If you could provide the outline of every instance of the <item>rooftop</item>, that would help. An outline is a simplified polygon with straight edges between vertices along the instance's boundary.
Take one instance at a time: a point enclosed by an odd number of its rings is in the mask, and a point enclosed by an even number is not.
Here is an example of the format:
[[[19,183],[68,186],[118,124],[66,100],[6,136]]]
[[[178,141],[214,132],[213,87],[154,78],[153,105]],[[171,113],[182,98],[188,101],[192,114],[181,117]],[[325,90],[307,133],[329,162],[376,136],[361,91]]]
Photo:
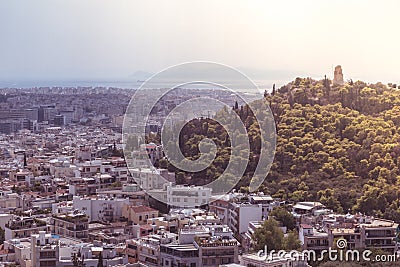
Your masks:
[[[151,212],[158,212],[158,211],[150,207],[146,206],[131,206],[130,208],[136,213]]]

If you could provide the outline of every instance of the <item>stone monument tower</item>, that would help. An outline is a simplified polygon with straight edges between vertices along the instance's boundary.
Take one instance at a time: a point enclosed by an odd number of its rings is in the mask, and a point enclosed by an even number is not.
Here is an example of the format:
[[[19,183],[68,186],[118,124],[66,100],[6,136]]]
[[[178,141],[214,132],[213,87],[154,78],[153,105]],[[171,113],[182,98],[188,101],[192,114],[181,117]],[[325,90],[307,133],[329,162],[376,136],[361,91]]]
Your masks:
[[[333,84],[336,85],[343,85],[344,83],[342,69],[340,65],[339,65],[335,67],[334,74]]]

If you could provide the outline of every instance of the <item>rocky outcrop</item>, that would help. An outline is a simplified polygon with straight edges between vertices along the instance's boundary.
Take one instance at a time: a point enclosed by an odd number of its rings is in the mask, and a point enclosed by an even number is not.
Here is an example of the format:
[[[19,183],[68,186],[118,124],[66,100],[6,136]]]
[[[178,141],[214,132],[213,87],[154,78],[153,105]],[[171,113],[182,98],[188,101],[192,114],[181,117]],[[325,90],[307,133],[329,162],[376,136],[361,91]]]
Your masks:
[[[344,83],[343,75],[341,66],[339,65],[335,67],[334,74],[333,84],[336,85],[343,85]]]

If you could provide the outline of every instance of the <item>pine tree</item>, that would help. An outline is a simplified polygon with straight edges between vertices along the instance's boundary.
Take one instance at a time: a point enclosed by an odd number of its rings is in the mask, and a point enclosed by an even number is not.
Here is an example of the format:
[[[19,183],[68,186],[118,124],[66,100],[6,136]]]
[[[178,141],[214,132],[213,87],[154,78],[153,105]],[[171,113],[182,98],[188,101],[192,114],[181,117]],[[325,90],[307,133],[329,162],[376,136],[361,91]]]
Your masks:
[[[78,251],[78,253],[73,253],[72,258],[72,262],[74,267],[85,267],[84,258],[84,257],[85,256],[81,255],[81,251]]]
[[[26,152],[24,152],[24,167],[27,167],[27,159]]]
[[[240,107],[238,107],[238,102],[236,100],[235,103],[234,109],[236,110]]]
[[[97,267],[103,267],[104,266],[103,263],[103,258],[102,253],[101,251],[99,255]]]

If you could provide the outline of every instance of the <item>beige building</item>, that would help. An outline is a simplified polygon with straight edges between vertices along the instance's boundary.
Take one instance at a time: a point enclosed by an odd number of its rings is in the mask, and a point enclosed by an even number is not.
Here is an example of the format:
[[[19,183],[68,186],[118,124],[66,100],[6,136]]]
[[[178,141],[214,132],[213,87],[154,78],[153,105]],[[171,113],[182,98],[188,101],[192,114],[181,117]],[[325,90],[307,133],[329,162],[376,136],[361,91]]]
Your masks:
[[[158,217],[158,211],[154,209],[147,206],[138,206],[124,205],[122,209],[122,216],[128,219],[128,221],[135,223],[140,225],[147,224],[147,220],[149,219]]]
[[[126,240],[126,254],[128,258],[128,263],[137,263],[137,262],[145,264],[147,266],[155,267],[160,266],[160,244],[167,244],[173,242],[177,240],[177,235],[172,233],[164,232],[159,232],[158,234],[154,234],[138,239]]]
[[[20,199],[18,194],[16,193],[11,193],[2,195],[0,191],[0,208],[6,210],[18,208],[20,207]]]
[[[7,261],[12,262],[13,260],[17,264],[23,267],[31,266],[31,239],[29,238],[23,238],[19,239],[12,239],[4,241],[4,251],[7,251],[7,255],[6,257],[2,257],[2,261],[6,262]]]

